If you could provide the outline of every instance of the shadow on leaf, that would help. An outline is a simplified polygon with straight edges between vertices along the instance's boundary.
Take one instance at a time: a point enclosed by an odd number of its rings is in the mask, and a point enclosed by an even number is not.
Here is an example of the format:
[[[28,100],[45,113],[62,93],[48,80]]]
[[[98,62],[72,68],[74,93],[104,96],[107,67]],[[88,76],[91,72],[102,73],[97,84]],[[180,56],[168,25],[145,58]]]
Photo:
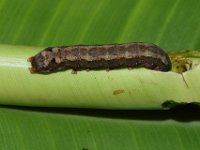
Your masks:
[[[187,122],[200,120],[200,108],[198,105],[194,104],[182,104],[177,106],[176,106],[168,110],[110,110],[96,109],[76,108],[59,108],[39,107],[35,107],[15,106],[1,105],[0,107],[3,108],[19,110],[24,111],[29,111],[45,113],[68,114],[73,115],[86,116],[103,118],[124,119],[133,120],[131,119],[138,120],[149,120],[153,121],[154,120],[156,121],[173,119],[174,120],[182,122]]]

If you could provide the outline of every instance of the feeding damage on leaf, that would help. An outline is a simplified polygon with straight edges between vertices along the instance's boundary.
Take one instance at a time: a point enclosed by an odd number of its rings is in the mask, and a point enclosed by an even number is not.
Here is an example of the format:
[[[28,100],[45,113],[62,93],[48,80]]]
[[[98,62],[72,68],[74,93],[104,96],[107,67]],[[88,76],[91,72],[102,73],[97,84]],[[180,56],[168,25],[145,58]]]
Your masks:
[[[170,52],[169,55],[170,58],[172,63],[172,70],[173,72],[182,73],[193,69],[197,67],[200,63],[199,59],[200,57],[200,53],[199,51],[187,50],[180,50],[182,51],[178,51]]]
[[[161,106],[163,109],[171,109],[175,107],[180,106],[192,104],[198,106],[200,106],[200,103],[196,102],[187,102],[189,103],[185,102],[178,102],[171,100],[166,100],[168,101],[163,102]]]
[[[119,89],[117,90],[115,90],[113,91],[113,95],[117,95],[121,94],[125,92],[125,90]]]

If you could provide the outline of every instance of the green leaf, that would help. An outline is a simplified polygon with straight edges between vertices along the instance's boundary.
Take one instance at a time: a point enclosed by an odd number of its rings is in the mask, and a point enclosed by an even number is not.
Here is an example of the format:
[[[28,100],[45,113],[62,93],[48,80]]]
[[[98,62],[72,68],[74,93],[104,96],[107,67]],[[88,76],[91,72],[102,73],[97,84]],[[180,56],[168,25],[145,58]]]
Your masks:
[[[157,44],[167,51],[175,50],[188,49],[198,50],[200,46],[200,25],[199,10],[200,2],[192,0],[190,1],[178,0],[174,1],[156,0],[135,0],[117,1],[111,0],[107,1],[71,0],[59,0],[55,1],[43,0],[35,0],[31,1],[23,0],[13,1],[0,0],[0,43],[14,45],[50,46],[63,45],[121,43],[141,41],[153,43]],[[105,116],[109,113],[113,114],[105,118],[100,116],[93,116],[94,112],[98,113],[101,110],[90,111],[87,115],[82,110],[80,114],[69,111],[58,115],[53,109],[47,110],[43,108],[34,111],[30,108],[23,109],[18,107],[15,109],[5,107],[0,109],[0,126],[0,145],[2,149],[90,149],[193,149],[199,149],[199,144],[198,139],[200,134],[200,130],[198,118],[192,122],[181,122],[174,120],[173,115],[165,118],[162,111],[156,112],[161,114],[161,119],[148,119],[154,112],[149,110],[146,114],[139,110],[139,117],[135,116],[127,119],[125,116],[121,115],[117,118],[115,116],[116,111],[105,111]],[[20,100],[16,97],[10,97],[14,92],[25,91],[29,80],[21,85],[22,89],[12,89],[18,82],[8,82],[9,79],[17,78],[20,74],[8,74],[4,75],[1,69],[1,91],[6,86],[12,88],[0,93],[1,101],[6,97],[6,104],[16,104],[15,100]],[[31,55],[33,51],[28,48],[24,47],[22,52],[18,56],[30,53]],[[24,92],[24,97],[23,101],[27,102],[31,96]],[[189,93],[193,96],[198,95],[198,90],[191,90],[194,94]],[[16,55],[16,52],[9,52],[9,55]],[[192,78],[193,83],[200,80]],[[180,95],[185,94],[185,91],[180,91]],[[182,115],[188,115],[183,110]],[[5,52],[1,49],[1,55]],[[44,109],[45,112],[39,112]],[[129,113],[135,113],[134,110]],[[178,86],[174,83],[174,87]]]

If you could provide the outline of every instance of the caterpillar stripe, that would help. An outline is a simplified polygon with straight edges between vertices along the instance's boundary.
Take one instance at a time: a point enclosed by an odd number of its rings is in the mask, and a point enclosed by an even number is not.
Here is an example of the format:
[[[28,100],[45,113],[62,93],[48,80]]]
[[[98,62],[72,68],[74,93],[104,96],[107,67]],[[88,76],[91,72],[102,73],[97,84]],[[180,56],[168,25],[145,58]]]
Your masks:
[[[159,47],[153,44],[147,43],[138,42],[134,43],[121,44],[105,45],[95,45],[91,46],[85,45],[72,46],[50,47],[43,50],[34,56],[33,56],[28,59],[31,63],[32,67],[30,68],[31,72],[42,73],[49,73],[67,69],[79,70],[90,69],[108,69],[123,68],[127,67],[131,68],[138,67],[144,67],[148,69],[156,70],[161,71],[170,71],[172,66],[169,56]]]

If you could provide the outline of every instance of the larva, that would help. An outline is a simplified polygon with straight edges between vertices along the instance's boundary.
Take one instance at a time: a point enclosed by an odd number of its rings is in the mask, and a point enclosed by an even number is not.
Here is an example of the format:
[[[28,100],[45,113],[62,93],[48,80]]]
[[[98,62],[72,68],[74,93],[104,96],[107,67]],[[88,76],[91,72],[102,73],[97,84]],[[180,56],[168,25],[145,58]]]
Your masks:
[[[67,69],[79,70],[88,69],[111,69],[128,67],[129,68],[140,67],[144,67],[150,69],[161,71],[167,71],[171,70],[172,65],[169,57],[162,49],[157,46],[153,44],[138,42],[133,43],[122,44],[104,45],[97,45],[89,46],[83,45],[73,46],[51,47],[45,49],[34,56],[33,56],[28,59],[31,63],[32,67],[30,68],[31,72],[42,73],[49,73]]]

